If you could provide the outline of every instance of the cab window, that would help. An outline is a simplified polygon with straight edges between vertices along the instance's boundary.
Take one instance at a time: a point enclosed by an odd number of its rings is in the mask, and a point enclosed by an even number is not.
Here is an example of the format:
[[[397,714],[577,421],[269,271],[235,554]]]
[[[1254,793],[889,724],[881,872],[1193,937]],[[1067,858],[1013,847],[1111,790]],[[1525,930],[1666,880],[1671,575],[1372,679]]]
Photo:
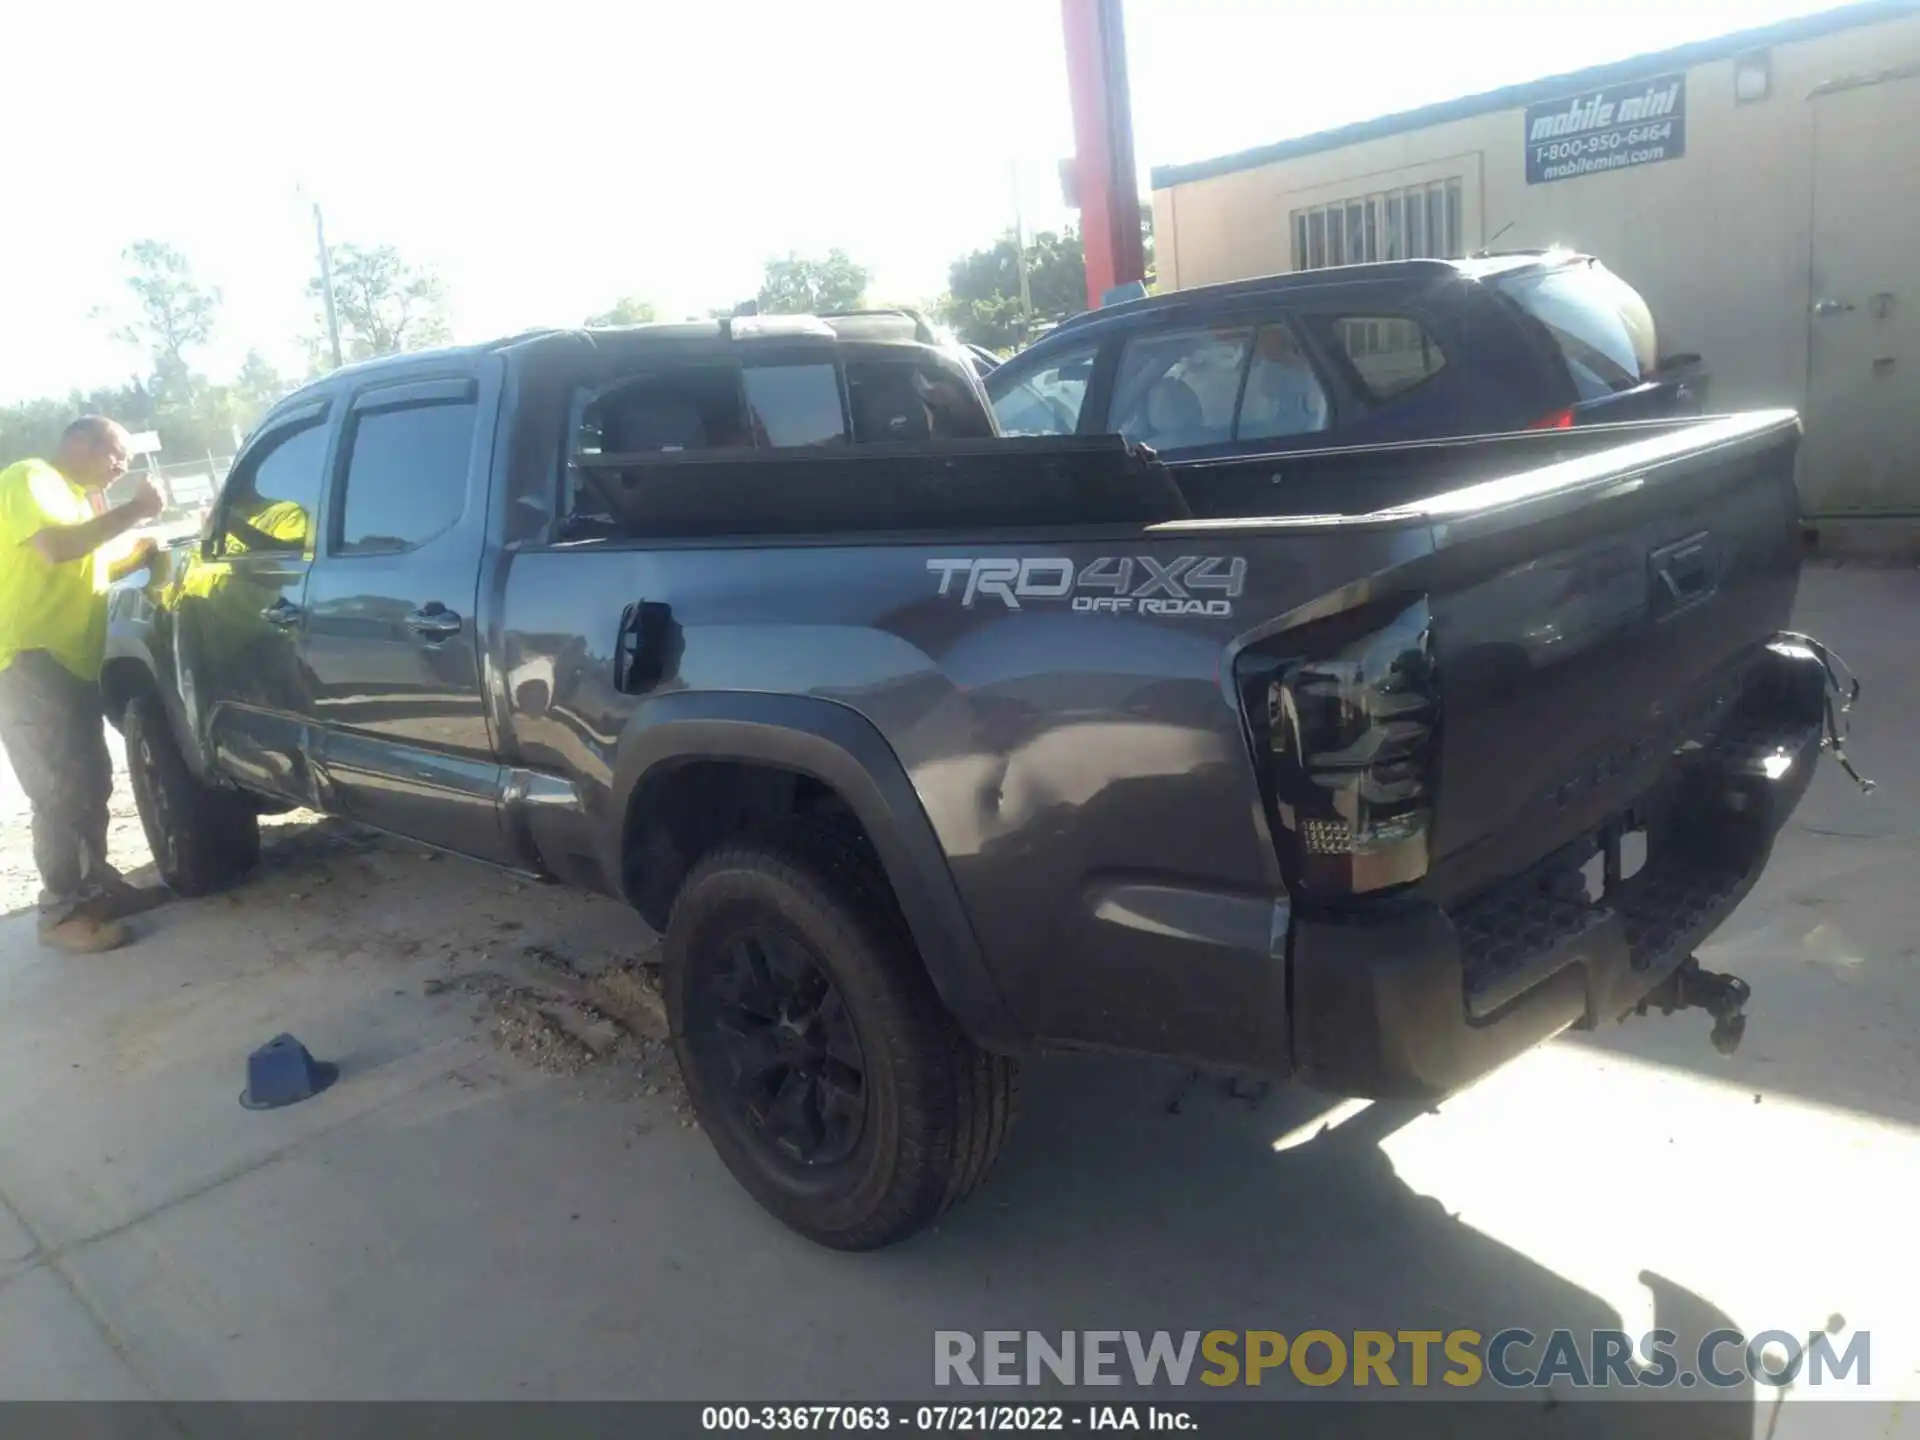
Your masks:
[[[847,360],[845,373],[855,444],[919,442],[992,438],[992,429],[972,377],[958,367],[942,364],[926,357]]]
[[[612,521],[600,497],[575,465],[576,458],[631,454],[670,454],[751,447],[753,443],[738,366],[719,364],[646,371],[624,376],[594,388],[576,391],[568,440],[564,515],[575,520]]]
[[[348,430],[344,491],[341,496],[337,554],[401,553],[425,544],[453,527],[464,512],[472,457],[477,405],[464,400],[370,409],[354,416]]]
[[[212,553],[222,555],[275,553],[302,554],[308,547],[322,487],[328,428],[324,415],[265,438],[235,466],[223,493]]]
[[[830,360],[811,363],[749,366],[742,374],[753,443],[758,447],[776,449],[843,445],[848,440],[837,366]]]
[[[670,453],[749,446],[753,440],[742,398],[739,369],[730,365],[693,366],[626,376],[584,398],[574,430],[573,451],[588,454]]]

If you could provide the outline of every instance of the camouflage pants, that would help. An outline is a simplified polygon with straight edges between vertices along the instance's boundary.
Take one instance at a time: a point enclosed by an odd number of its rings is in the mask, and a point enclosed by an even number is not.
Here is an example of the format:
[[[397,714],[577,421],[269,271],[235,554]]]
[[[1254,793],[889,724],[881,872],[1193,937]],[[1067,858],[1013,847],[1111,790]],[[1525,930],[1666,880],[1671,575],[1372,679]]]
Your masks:
[[[105,722],[99,686],[79,679],[42,650],[19,653],[0,675],[0,740],[31,806],[34,857],[43,882],[39,908],[42,925],[57,923],[105,893],[120,878],[107,861],[108,806],[112,787],[112,768],[104,731]]]

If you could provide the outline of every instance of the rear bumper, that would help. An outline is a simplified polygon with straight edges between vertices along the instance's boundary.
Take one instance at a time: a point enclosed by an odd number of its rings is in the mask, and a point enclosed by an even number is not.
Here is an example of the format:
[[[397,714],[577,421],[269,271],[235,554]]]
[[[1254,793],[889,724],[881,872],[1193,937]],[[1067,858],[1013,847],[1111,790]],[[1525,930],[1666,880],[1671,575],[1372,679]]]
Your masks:
[[[1713,741],[1687,755],[1658,795],[1647,797],[1649,852],[1645,867],[1594,903],[1569,895],[1564,882],[1585,856],[1565,853],[1451,911],[1414,903],[1389,912],[1321,919],[1294,915],[1290,952],[1294,1070],[1303,1081],[1336,1094],[1428,1099],[1451,1092],[1569,1027],[1591,1028],[1629,1013],[1729,916],[1764,871],[1775,835],[1802,798],[1820,754],[1820,674],[1816,661],[1770,651],[1751,705],[1738,712]]]

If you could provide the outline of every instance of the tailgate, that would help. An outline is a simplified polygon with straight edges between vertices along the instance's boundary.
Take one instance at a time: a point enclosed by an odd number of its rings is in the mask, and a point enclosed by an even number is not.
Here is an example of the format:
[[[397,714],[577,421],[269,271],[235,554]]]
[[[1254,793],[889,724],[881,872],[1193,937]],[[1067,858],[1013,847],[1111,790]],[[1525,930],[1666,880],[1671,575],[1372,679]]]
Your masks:
[[[1616,820],[1666,772],[1675,751],[1700,740],[1737,699],[1747,670],[1790,620],[1799,569],[1795,466],[1800,430],[1792,411],[1712,419],[1363,517],[1326,531],[1322,544],[1376,557],[1375,567],[1247,638],[1234,663],[1288,882],[1302,898],[1329,900],[1416,885],[1422,898],[1448,907]],[[1383,569],[1380,549],[1356,544],[1367,531],[1391,524],[1404,542]],[[1158,530],[1209,527],[1199,520]]]
[[[1364,519],[1413,524],[1427,545],[1292,613],[1242,647],[1234,665],[1291,905],[1288,954],[1295,1071],[1336,1094],[1442,1094],[1569,1025],[1595,1026],[1647,1004],[1714,1009],[1716,1045],[1736,1044],[1746,986],[1688,961],[1755,883],[1819,756],[1829,669],[1819,646],[1785,632],[1798,588],[1797,417],[1776,412],[1714,420]]]
[[[1801,429],[1791,414],[1737,417],[1604,453],[1509,482],[1517,497],[1504,502],[1500,484],[1445,498],[1431,507],[1439,547],[1429,598],[1440,705],[1435,812],[1430,841],[1429,889],[1440,901],[1497,879],[1606,822],[1652,785],[1677,748],[1699,742],[1738,698],[1748,668],[1790,620],[1800,571],[1795,464]],[[1551,504],[1525,497],[1552,485]]]

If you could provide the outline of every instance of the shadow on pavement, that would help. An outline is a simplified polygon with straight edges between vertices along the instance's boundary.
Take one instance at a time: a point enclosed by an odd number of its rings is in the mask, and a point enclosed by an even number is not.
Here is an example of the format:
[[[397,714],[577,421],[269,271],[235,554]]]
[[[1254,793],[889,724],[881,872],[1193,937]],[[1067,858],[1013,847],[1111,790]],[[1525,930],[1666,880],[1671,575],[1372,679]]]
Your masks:
[[[1032,1066],[1019,1143],[992,1185],[892,1263],[922,1268],[928,1286],[983,1273],[996,1299],[992,1326],[1049,1332],[1071,1329],[1332,1331],[1477,1330],[1486,1338],[1507,1327],[1585,1332],[1620,1326],[1621,1318],[1596,1296],[1461,1222],[1401,1180],[1379,1143],[1418,1112],[1382,1103],[1279,1153],[1273,1142],[1326,1112],[1332,1102],[1297,1087],[1253,1088],[1209,1078],[1190,1083],[1178,1070],[1117,1060],[1055,1058]],[[1574,1436],[1619,1434],[1624,1420],[1639,1434],[1746,1437],[1753,1433],[1754,1403],[1750,1388],[1655,1408],[1596,1405],[1540,1392],[1505,1394],[1485,1383],[1474,1397],[1498,1396],[1535,1417],[1513,1433]],[[1463,1392],[1438,1383],[1446,1368],[1436,1350],[1430,1387],[1413,1391],[1408,1357],[1397,1358],[1398,1395],[1345,1385],[1308,1389],[1283,1370],[1267,1373],[1262,1386],[1108,1391],[1126,1398],[1457,1401]],[[1659,1326],[1679,1334],[1683,1361],[1701,1336],[1732,1323],[1703,1299],[1647,1274]],[[1432,1418],[1459,1417],[1461,1434],[1488,1434],[1471,1419],[1485,1407],[1449,1405]],[[1108,1398],[1060,1389],[1059,1398]],[[979,1328],[956,1315],[953,1328]]]

